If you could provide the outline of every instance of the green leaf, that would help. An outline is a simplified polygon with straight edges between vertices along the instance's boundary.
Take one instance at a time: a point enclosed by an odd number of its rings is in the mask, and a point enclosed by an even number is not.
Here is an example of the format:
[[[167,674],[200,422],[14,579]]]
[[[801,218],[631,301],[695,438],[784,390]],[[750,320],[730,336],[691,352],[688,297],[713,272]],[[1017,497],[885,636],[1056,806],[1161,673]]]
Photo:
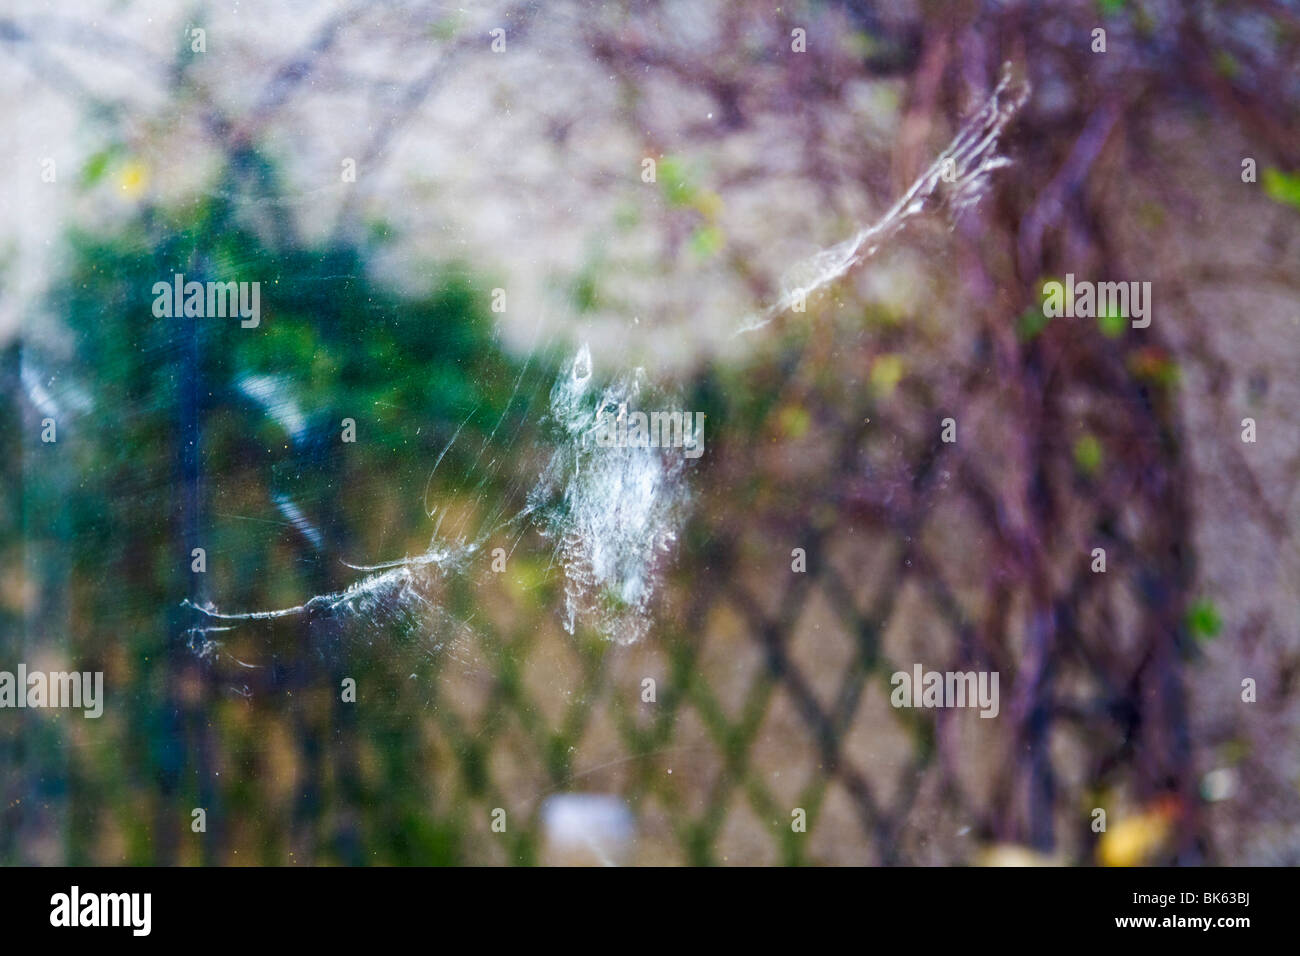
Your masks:
[[[1095,436],[1089,433],[1082,436],[1075,442],[1073,452],[1075,464],[1079,471],[1086,476],[1090,477],[1094,475],[1100,470],[1104,457],[1101,443]]]
[[[1263,172],[1263,183],[1265,194],[1275,201],[1300,209],[1300,174],[1290,174],[1274,168],[1266,168]]]
[[[94,186],[103,176],[107,170],[117,151],[116,146],[111,146],[92,155],[87,161],[82,171],[81,182],[84,187]]]
[[[1037,337],[1047,326],[1051,322],[1051,317],[1044,314],[1044,311],[1041,306],[1028,309],[1020,316],[1017,326],[1018,337],[1023,341],[1030,341]]]
[[[1218,636],[1222,628],[1222,620],[1219,612],[1213,601],[1207,598],[1199,598],[1188,609],[1186,619],[1186,626],[1193,638],[1199,642],[1209,641]]]
[[[706,259],[711,257],[721,249],[725,242],[724,233],[717,226],[702,226],[693,231],[690,240],[690,246],[694,254],[701,259]]]
[[[1117,310],[1108,307],[1097,316],[1098,326],[1102,334],[1108,338],[1115,339],[1122,336],[1128,324],[1128,319]]]
[[[659,161],[657,177],[662,191],[669,205],[676,207],[687,206],[693,202],[696,190],[689,180],[684,163],[675,157],[669,156]]]

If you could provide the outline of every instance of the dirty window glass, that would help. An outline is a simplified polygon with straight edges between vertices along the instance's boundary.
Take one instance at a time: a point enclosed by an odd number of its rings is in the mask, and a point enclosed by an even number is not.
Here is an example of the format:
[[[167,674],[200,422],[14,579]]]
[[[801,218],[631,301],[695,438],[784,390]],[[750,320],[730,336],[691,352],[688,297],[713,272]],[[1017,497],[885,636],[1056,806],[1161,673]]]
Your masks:
[[[0,13],[6,178],[0,193],[0,377],[4,381],[0,590],[0,861],[12,864],[855,865],[1298,863],[1297,765],[1279,751],[1300,721],[1294,687],[1297,242],[1297,27],[1281,4],[968,3],[960,16],[912,2],[378,3],[177,4],[91,0],[73,9],[20,1]]]

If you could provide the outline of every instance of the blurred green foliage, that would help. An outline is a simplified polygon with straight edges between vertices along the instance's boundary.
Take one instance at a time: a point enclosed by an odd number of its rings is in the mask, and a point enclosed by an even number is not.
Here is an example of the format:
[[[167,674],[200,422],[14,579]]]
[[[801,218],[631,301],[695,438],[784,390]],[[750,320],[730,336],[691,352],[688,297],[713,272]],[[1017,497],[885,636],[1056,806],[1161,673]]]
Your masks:
[[[512,437],[537,426],[556,365],[545,352],[522,364],[496,342],[486,294],[464,268],[439,268],[423,294],[403,297],[370,277],[373,248],[340,243],[308,247],[276,229],[254,228],[234,180],[176,210],[146,207],[119,235],[70,235],[68,266],[48,302],[68,332],[67,351],[31,343],[8,350],[6,368],[31,367],[67,404],[56,444],[28,451],[13,518],[25,527],[28,568],[42,594],[62,603],[68,633],[39,635],[64,647],[79,668],[107,671],[108,717],[76,729],[84,744],[74,748],[60,727],[28,724],[18,731],[28,745],[12,764],[66,813],[68,862],[241,862],[232,847],[258,846],[262,858],[245,862],[450,863],[463,859],[463,808],[431,809],[421,728],[403,707],[366,707],[359,716],[339,706],[338,682],[345,669],[373,697],[409,697],[408,675],[426,655],[416,649],[403,659],[397,649],[422,639],[399,621],[369,621],[353,636],[297,623],[255,633],[264,653],[246,680],[201,661],[188,645],[198,616],[181,605],[186,598],[235,610],[285,606],[356,580],[341,560],[415,553],[428,546],[432,528],[422,492],[465,509],[472,528],[480,502],[501,509],[520,499],[519,462],[504,454]],[[156,318],[153,285],[178,273],[188,280],[259,282],[262,323],[246,330],[236,318]],[[314,548],[274,504],[289,500],[321,534]],[[193,807],[207,807],[211,839],[186,840]],[[280,795],[268,780],[288,767],[306,787]],[[107,152],[87,164],[84,181],[92,184],[113,161]],[[192,573],[189,553],[198,545],[207,551],[208,573]],[[23,859],[16,839],[0,840],[0,860]],[[275,383],[272,396],[259,398],[245,385],[256,379]],[[357,442],[340,440],[344,418],[356,420]],[[22,812],[15,812],[6,829],[22,833]],[[520,836],[522,859],[534,852]]]

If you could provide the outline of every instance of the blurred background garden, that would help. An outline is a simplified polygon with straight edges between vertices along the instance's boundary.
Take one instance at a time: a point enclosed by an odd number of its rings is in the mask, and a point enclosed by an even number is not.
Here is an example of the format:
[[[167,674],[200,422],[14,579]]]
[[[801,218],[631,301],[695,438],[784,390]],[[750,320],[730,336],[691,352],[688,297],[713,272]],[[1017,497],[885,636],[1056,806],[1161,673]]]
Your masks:
[[[1288,0],[1128,0],[756,3],[749,0],[440,3],[277,0],[259,5],[90,0],[75,7],[11,0],[0,13],[5,176],[0,201],[0,417],[0,669],[103,670],[107,701],[97,721],[73,711],[0,710],[0,862],[7,864],[1300,864],[1300,847],[1300,258],[1300,6]],[[646,566],[654,587],[631,632],[582,615],[570,634],[573,540],[530,522],[561,444],[551,403],[585,344],[595,382],[641,381],[644,397],[706,414],[705,453],[676,476],[675,534]],[[990,97],[1005,65],[1030,95],[1007,126],[977,205],[937,201],[798,310],[747,331],[809,258],[880,219]],[[1042,317],[1042,283],[1065,275],[1152,283],[1152,325]],[[1001,714],[891,708],[889,674],[913,667],[1000,672]],[[156,317],[153,286],[174,276],[261,283],[261,320]],[[382,591],[349,588],[443,547],[463,556]],[[284,617],[219,620],[203,613],[298,608]]]

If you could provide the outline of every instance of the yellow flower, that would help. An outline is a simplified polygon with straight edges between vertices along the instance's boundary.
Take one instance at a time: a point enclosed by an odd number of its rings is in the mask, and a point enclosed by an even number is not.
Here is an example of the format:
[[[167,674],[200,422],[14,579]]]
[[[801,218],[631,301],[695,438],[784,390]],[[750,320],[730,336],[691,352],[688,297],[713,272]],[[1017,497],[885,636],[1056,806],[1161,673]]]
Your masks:
[[[121,191],[130,199],[138,198],[145,190],[148,180],[148,170],[144,163],[137,160],[131,160],[124,164],[118,175],[118,184]]]
[[[1119,821],[1102,836],[1097,848],[1098,862],[1105,866],[1119,867],[1146,865],[1162,852],[1173,832],[1175,819],[1178,814],[1178,803],[1172,799],[1159,800],[1150,808],[1136,815]]]
[[[998,844],[982,849],[976,860],[976,865],[986,867],[1047,867],[1064,865],[1064,861],[1058,856],[1045,854],[1026,847],[1013,844]]]
[[[905,366],[901,357],[895,354],[882,354],[875,358],[870,371],[870,386],[878,398],[886,398],[892,394],[903,377],[905,372]]]

